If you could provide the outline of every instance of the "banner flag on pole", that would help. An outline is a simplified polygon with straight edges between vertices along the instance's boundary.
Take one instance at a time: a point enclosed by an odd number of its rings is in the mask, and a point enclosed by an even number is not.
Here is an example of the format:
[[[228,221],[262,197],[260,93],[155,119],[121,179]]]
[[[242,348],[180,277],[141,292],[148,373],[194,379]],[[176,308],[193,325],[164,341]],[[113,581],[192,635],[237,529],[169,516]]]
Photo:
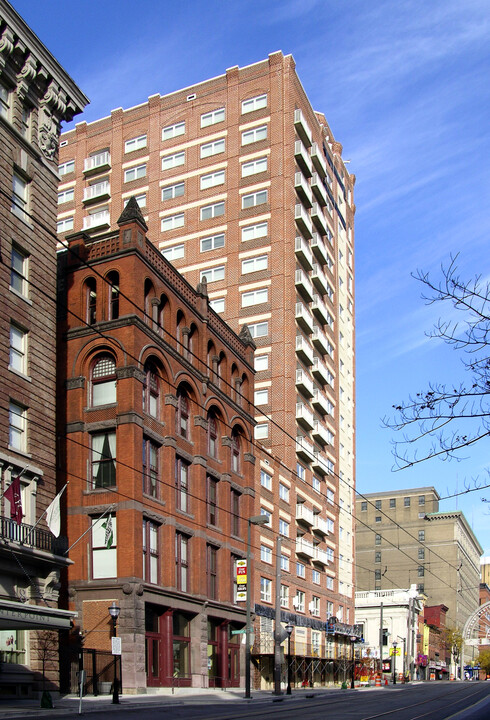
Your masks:
[[[21,493],[20,475],[13,480],[3,495],[10,503],[10,517],[13,519],[20,525],[23,517]]]
[[[60,498],[63,493],[66,485],[56,496],[53,500],[48,507],[46,511],[46,521],[49,529],[55,537],[59,537],[61,528]]]
[[[105,544],[107,549],[111,549],[113,542],[113,533],[112,518],[110,513],[106,522],[102,524],[102,527],[105,528]]]

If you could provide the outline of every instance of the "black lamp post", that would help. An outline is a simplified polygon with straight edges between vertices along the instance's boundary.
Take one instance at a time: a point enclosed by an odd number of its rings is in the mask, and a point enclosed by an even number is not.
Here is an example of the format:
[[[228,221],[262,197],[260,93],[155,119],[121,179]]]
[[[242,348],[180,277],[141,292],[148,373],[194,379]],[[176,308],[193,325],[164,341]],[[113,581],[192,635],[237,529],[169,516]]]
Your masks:
[[[112,704],[119,704],[119,681],[117,677],[117,655],[114,655],[114,667],[113,690],[113,695]],[[108,609],[113,623],[113,637],[117,637],[117,622],[120,612],[120,606],[119,608],[114,600],[111,605]]]
[[[286,694],[291,696],[291,635],[295,627],[289,622],[285,627],[285,629],[288,634],[288,642],[287,665],[287,685]]]
[[[351,656],[352,662],[351,686],[351,689],[354,689],[355,685],[354,681],[355,673],[355,644],[357,640],[357,636],[353,635],[351,636],[350,636],[352,652]]]
[[[396,665],[397,647],[397,643],[395,640],[393,643],[393,685],[396,685]]]

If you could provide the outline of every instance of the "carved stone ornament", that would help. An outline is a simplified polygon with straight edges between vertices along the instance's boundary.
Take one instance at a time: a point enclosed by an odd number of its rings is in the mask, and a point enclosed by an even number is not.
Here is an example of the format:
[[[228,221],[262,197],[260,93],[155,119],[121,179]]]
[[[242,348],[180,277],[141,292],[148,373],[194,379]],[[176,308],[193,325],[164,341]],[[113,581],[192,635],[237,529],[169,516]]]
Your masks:
[[[17,89],[17,93],[20,99],[24,100],[28,92],[30,86],[37,74],[37,60],[31,53],[27,58],[23,67],[17,77],[18,86]]]
[[[12,31],[10,28],[6,27],[0,39],[0,66],[2,69],[5,65],[8,57],[13,52],[14,46],[14,36]]]
[[[129,583],[125,583],[124,585],[123,583],[122,589],[124,594],[129,595],[131,594],[133,590],[133,586]]]
[[[47,90],[40,104],[40,114],[38,135],[39,145],[41,150],[46,157],[51,160],[55,158],[57,150],[60,127],[59,118],[65,116],[67,109],[67,104],[68,100],[66,94],[57,84],[54,80],[51,80]]]

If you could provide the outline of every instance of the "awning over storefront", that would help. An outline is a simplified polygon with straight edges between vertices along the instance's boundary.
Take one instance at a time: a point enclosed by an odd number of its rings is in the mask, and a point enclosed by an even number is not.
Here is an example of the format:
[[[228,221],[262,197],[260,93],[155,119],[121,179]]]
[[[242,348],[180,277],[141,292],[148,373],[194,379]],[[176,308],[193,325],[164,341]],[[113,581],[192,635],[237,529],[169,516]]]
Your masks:
[[[75,612],[48,607],[46,606],[38,606],[5,600],[0,600],[0,630],[24,630],[47,629],[70,629],[71,625],[71,620],[79,615]]]

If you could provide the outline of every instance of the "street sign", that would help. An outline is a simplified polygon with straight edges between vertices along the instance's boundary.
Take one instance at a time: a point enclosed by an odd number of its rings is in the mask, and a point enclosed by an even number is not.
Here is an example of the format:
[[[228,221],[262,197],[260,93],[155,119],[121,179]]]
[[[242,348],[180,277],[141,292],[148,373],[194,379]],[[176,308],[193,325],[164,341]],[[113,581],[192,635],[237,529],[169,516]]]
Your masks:
[[[236,597],[237,602],[246,602],[247,596],[247,586],[245,585],[240,585],[237,590]]]
[[[242,628],[244,629],[234,630],[232,630],[231,633],[233,635],[241,634],[245,634],[246,632],[246,628]]]
[[[119,637],[112,637],[112,654],[115,655],[121,655],[121,638]]]
[[[391,649],[390,647],[390,655],[393,656],[393,655],[400,656],[401,654],[401,648],[399,647],[395,647],[397,648],[392,647]]]
[[[247,585],[247,560],[237,560],[236,565],[236,579],[237,585]]]

